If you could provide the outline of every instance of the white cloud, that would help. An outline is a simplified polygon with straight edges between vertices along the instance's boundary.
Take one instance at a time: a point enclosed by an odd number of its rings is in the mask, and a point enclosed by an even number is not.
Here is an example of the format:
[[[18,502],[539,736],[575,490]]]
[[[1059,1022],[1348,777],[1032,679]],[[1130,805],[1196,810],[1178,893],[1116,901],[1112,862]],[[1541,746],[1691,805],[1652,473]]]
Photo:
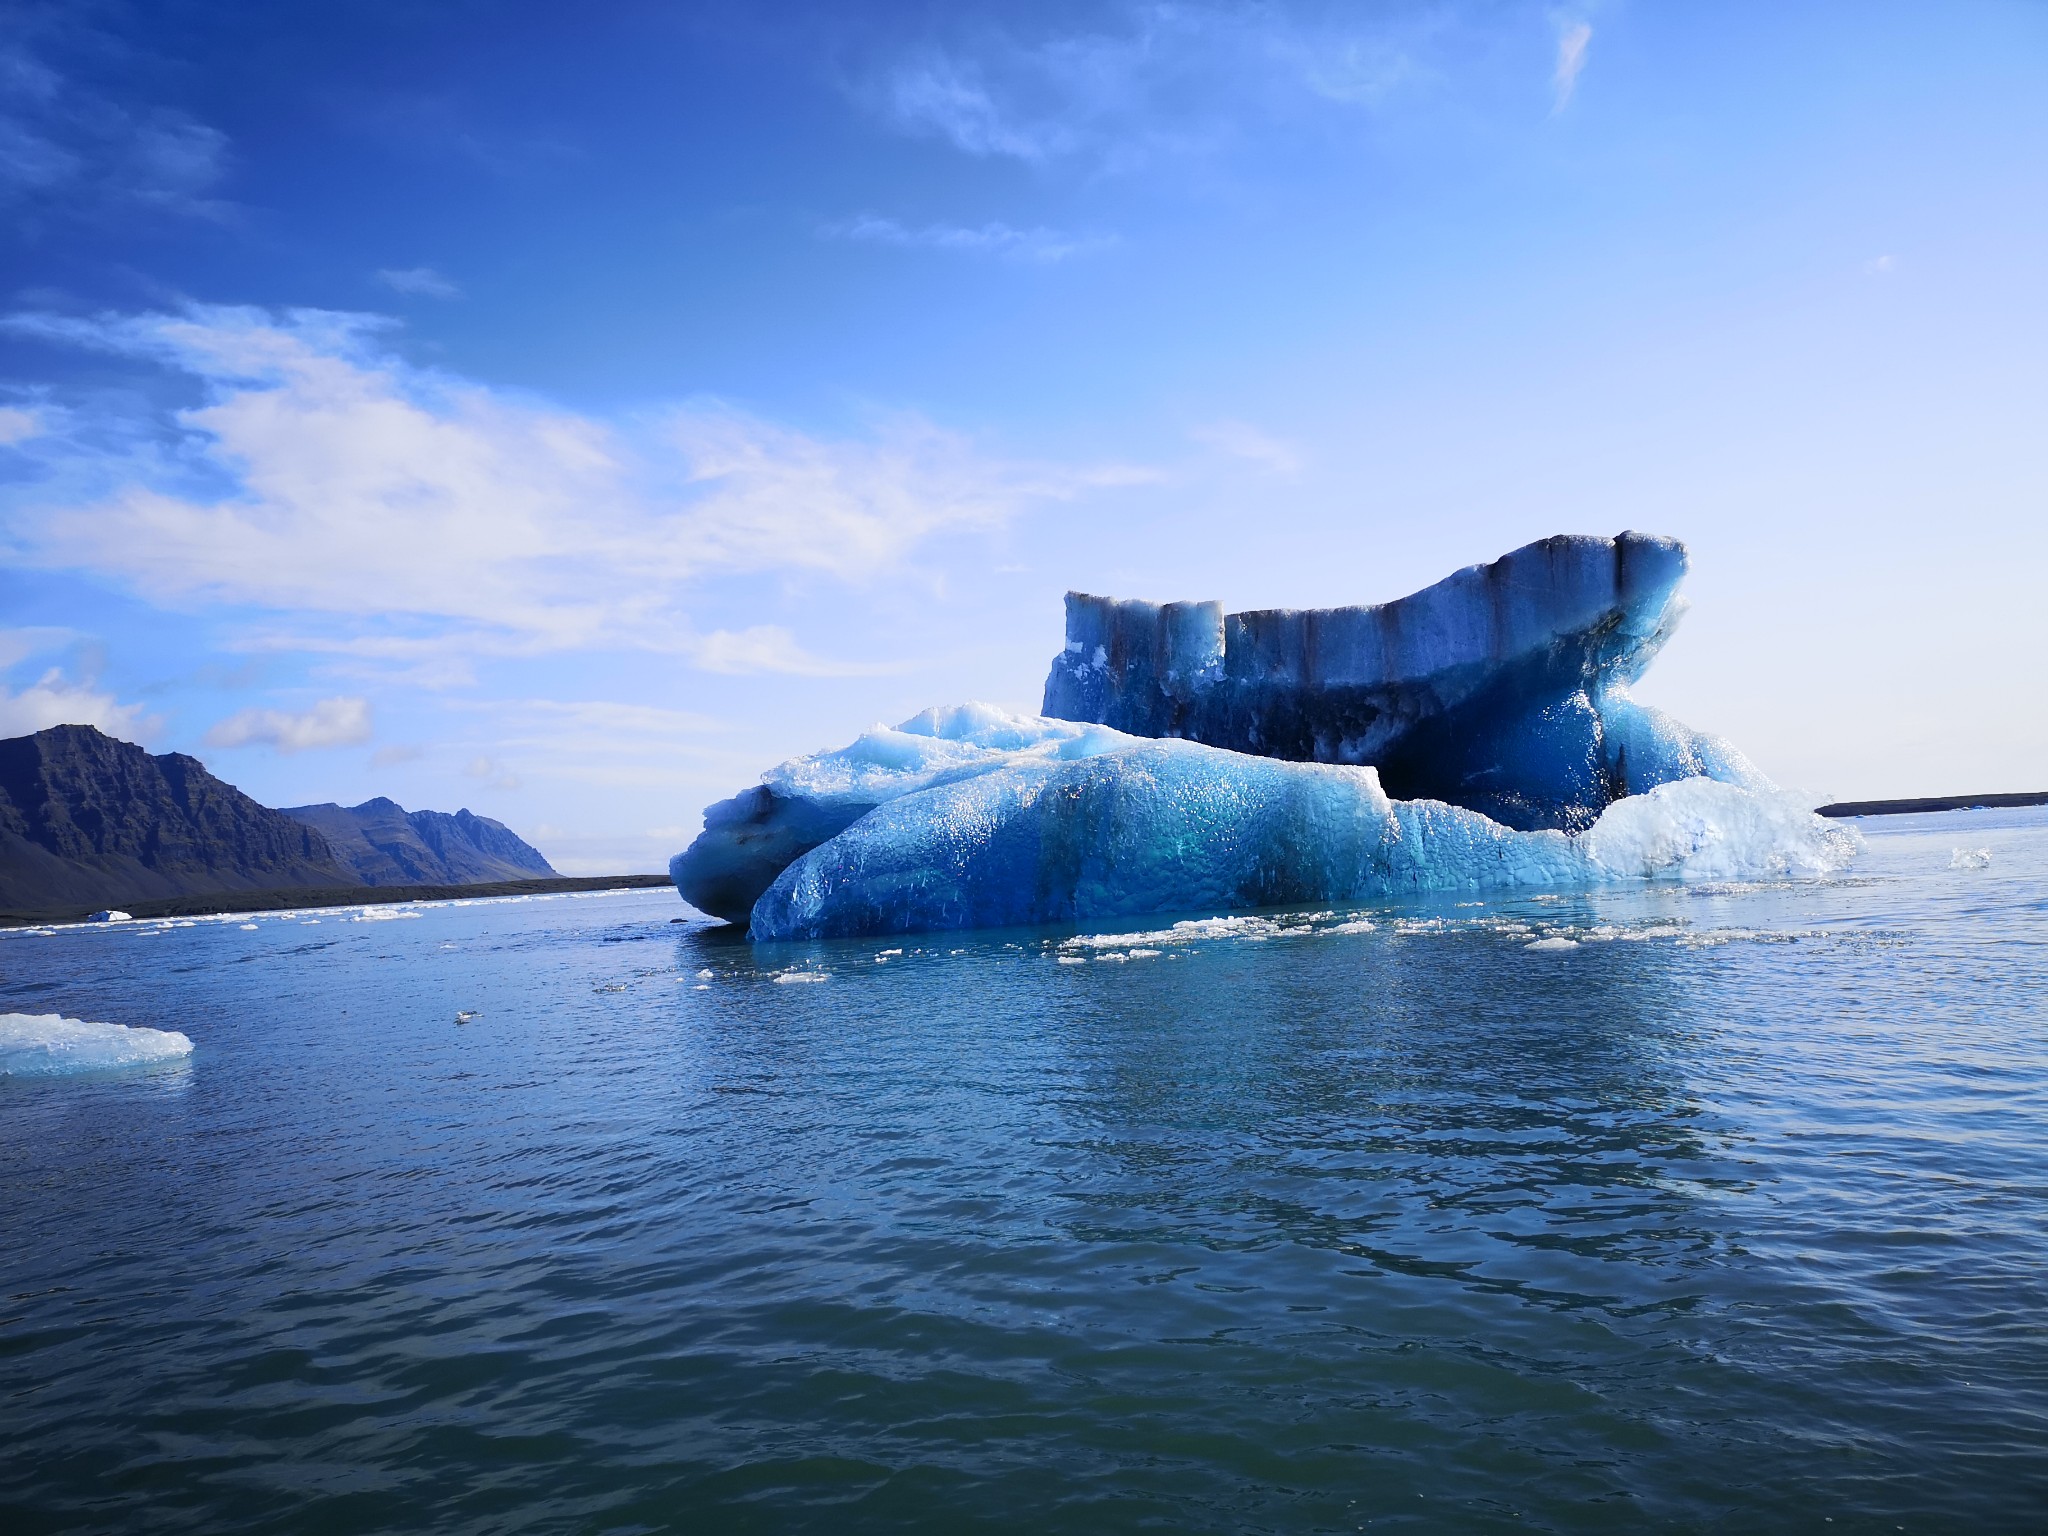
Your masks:
[[[67,679],[60,669],[52,668],[35,683],[15,692],[0,685],[0,737],[16,737],[63,724],[89,725],[125,740],[145,739],[155,734],[157,722],[147,715],[142,705],[121,705],[111,694],[101,691],[89,681],[75,682]]]
[[[1298,473],[1303,465],[1299,450],[1285,441],[1242,421],[1223,420],[1191,428],[1188,435],[1194,440],[1219,452],[1255,463],[1275,474],[1289,477]]]
[[[1872,258],[1864,264],[1865,272],[1873,276],[1888,276],[1897,270],[1898,262],[1896,255],[1887,253]]]
[[[223,133],[172,108],[126,106],[60,73],[18,45],[0,49],[0,202],[89,212],[146,208],[183,215],[219,216],[226,206],[206,196],[224,174],[227,142]]]
[[[1553,77],[1554,110],[1562,111],[1572,98],[1586,61],[1587,50],[1593,33],[1591,25],[1582,19],[1560,23]]]
[[[209,746],[228,748],[266,744],[285,754],[360,744],[372,737],[370,703],[363,697],[344,696],[320,700],[310,710],[297,714],[266,708],[247,708],[217,723],[204,738]]]
[[[720,630],[697,638],[690,647],[697,666],[704,671],[726,674],[776,673],[806,676],[860,676],[881,675],[902,669],[893,664],[852,662],[818,657],[804,650],[789,631],[779,626],[754,626],[741,631]]]
[[[42,435],[46,429],[41,412],[15,407],[0,407],[0,445],[14,445]]]
[[[375,274],[376,279],[387,288],[404,295],[443,299],[456,299],[463,296],[463,289],[428,265],[413,268],[395,269],[391,268],[379,269]]]
[[[1036,263],[1052,263],[1115,244],[1114,237],[1074,234],[1041,227],[1022,229],[995,221],[976,226],[937,224],[912,227],[895,220],[873,215],[866,215],[828,228],[827,233],[851,240],[904,247],[987,254]]]
[[[861,438],[826,438],[783,427],[715,401],[663,408],[617,425],[411,365],[388,351],[385,321],[330,312],[197,308],[184,313],[76,320],[16,315],[11,328],[50,340],[143,355],[202,382],[208,403],[163,422],[125,424],[40,445],[46,480],[12,493],[11,534],[32,560],[118,579],[159,602],[231,602],[292,613],[342,615],[371,628],[345,644],[450,649],[420,625],[449,624],[524,652],[605,644],[685,651],[704,648],[680,607],[687,583],[726,572],[808,572],[858,582],[902,565],[923,541],[947,531],[994,528],[1027,507],[1144,477],[1121,466],[1080,469],[996,460],[915,414],[882,418]]]

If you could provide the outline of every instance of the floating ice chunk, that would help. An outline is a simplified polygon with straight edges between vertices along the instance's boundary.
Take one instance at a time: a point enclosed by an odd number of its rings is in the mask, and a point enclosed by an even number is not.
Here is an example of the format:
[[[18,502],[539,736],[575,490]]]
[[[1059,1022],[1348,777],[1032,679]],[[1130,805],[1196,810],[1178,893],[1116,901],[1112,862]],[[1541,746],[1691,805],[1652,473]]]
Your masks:
[[[1844,867],[1863,846],[1860,834],[1839,822],[1816,816],[1792,795],[1773,790],[1744,788],[1703,777],[1674,782],[1616,802],[1576,841],[1600,875],[1613,879],[1751,880],[1825,875]]]
[[[238,926],[241,931],[257,931],[258,927],[257,923],[243,923]]]
[[[1534,952],[1559,953],[1574,951],[1580,947],[1578,941],[1557,935],[1536,940],[1523,946],[1526,950]]]
[[[1952,851],[1948,867],[1952,870],[1979,870],[1988,868],[1992,861],[1992,850],[1988,848],[1972,849],[1957,848]]]
[[[1346,921],[1319,931],[1329,934],[1338,935],[1364,934],[1376,931],[1377,925],[1367,919],[1360,918]]]
[[[781,984],[812,983],[824,982],[829,979],[828,973],[803,970],[791,970],[774,975],[774,982]]]
[[[38,1077],[62,1075],[160,1063],[189,1056],[194,1046],[187,1036],[180,1032],[71,1019],[56,1014],[38,1015],[0,1014],[0,1077]]]
[[[669,865],[680,896],[698,909],[733,921],[744,921],[758,898],[786,866],[882,804],[913,793],[1031,761],[1071,761],[1129,745],[1133,739],[1099,725],[1016,715],[985,704],[972,703],[927,710],[893,728],[877,725],[847,747],[786,761],[764,774],[760,785],[706,808],[704,832]]]
[[[1144,740],[1076,759],[1033,755],[882,803],[785,869],[753,908],[751,934],[757,940],[833,937],[979,927],[1089,922],[1177,910],[1225,911],[1349,901],[1420,890],[1580,886],[1620,880],[1776,878],[1825,874],[1842,866],[1862,844],[1858,835],[1777,793],[1695,777],[1618,801],[1576,839],[1552,830],[1516,832],[1479,814],[1438,802],[1389,800],[1371,767],[1272,760],[1176,740]],[[1142,936],[1148,945],[1210,936],[1269,937],[1280,930],[1264,919],[1229,916]],[[1127,947],[1140,935],[1102,935],[1102,946]]]
[[[1179,921],[1170,928],[1144,932],[1077,935],[1063,941],[1062,947],[1089,949],[1122,948],[1132,945],[1175,945],[1204,940],[1269,937],[1281,931],[1279,925],[1270,919],[1248,916],[1225,916]]]
[[[106,909],[92,913],[85,921],[93,923],[124,922],[134,921],[133,915],[127,912],[113,909]]]

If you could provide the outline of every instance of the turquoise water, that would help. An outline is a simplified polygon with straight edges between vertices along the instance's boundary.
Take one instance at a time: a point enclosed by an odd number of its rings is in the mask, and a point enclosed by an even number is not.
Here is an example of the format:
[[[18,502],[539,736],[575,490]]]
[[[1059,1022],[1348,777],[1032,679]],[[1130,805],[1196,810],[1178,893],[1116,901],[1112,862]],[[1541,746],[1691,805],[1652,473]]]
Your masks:
[[[2048,1501],[2048,814],[1873,819],[1858,868],[1837,882],[1297,913],[1223,932],[1090,946],[1031,932],[756,951],[681,923],[663,891],[444,906],[385,921],[328,913],[0,937],[0,1008],[183,1030],[196,1044],[184,1064],[0,1086],[0,1506],[8,1531],[2030,1531]],[[1992,851],[1988,868],[1950,869],[1956,849]]]

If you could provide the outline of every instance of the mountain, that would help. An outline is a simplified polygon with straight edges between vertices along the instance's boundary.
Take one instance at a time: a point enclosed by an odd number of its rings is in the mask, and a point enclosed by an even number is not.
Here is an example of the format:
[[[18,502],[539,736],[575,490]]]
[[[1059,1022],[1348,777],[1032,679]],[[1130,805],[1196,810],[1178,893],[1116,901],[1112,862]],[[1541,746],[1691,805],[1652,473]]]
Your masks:
[[[370,886],[467,884],[556,875],[543,856],[500,823],[463,809],[452,815],[434,811],[408,811],[390,799],[379,797],[350,808],[331,803],[288,808],[281,813],[317,832],[356,880]]]
[[[317,830],[255,801],[183,754],[154,755],[86,725],[59,725],[26,737],[0,740],[0,909],[31,912],[218,891],[347,886],[359,883]]]

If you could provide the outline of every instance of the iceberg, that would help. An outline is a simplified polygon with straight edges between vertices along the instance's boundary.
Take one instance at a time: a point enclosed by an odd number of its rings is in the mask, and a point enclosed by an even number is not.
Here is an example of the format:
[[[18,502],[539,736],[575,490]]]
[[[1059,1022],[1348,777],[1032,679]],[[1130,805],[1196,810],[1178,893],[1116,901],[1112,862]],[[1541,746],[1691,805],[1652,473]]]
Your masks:
[[[165,1062],[191,1055],[193,1044],[182,1032],[73,1019],[54,1014],[40,1015],[0,1014],[0,1078],[56,1076]]]
[[[787,761],[763,775],[762,783],[705,809],[703,833],[670,863],[671,877],[686,900],[703,912],[735,922],[744,921],[779,873],[804,854],[842,832],[883,803],[937,785],[955,782],[1020,762],[1081,759],[1131,742],[1124,733],[1070,721],[1017,716],[987,705],[970,703],[949,708],[929,709],[895,727],[877,725],[845,748]]]
[[[1016,761],[889,799],[785,868],[751,909],[750,936],[757,940],[813,939],[968,928],[1093,922],[1175,911],[1214,912],[1363,900],[1427,891],[1569,886],[1651,879],[1748,880],[1824,875],[1842,867],[1860,846],[1856,835],[1780,794],[1692,776],[1616,803],[1577,837],[1551,828],[1524,832],[1443,801],[1391,799],[1373,767],[1266,759],[1186,741],[1129,739],[1129,745],[1079,758],[1019,754]]]
[[[1615,539],[1551,538],[1380,607],[1224,615],[1218,603],[1154,604],[1068,595],[1068,643],[1053,667],[1041,716],[970,703],[875,727],[846,747],[783,762],[752,788],[706,809],[704,831],[669,867],[683,899],[764,941],[1047,924],[1361,900],[1425,891],[1582,885],[1623,880],[1746,880],[1830,874],[1855,855],[1861,839],[1778,790],[1733,747],[1635,702],[1627,693],[1678,620],[1685,551],[1676,541],[1626,533]]]
[[[1185,738],[1241,752],[1290,760],[1377,766],[1391,795],[1444,800],[1520,829],[1581,830],[1614,801],[1690,776],[1761,788],[1769,783],[1733,746],[1635,702],[1628,692],[1669,638],[1686,607],[1677,590],[1688,566],[1684,546],[1674,539],[1625,532],[1615,538],[1557,535],[1456,573],[1411,596],[1375,606],[1224,613],[1219,602],[1146,602],[1068,593],[1065,647],[1052,664],[1041,705],[1045,716],[1102,723],[1136,736]]]

